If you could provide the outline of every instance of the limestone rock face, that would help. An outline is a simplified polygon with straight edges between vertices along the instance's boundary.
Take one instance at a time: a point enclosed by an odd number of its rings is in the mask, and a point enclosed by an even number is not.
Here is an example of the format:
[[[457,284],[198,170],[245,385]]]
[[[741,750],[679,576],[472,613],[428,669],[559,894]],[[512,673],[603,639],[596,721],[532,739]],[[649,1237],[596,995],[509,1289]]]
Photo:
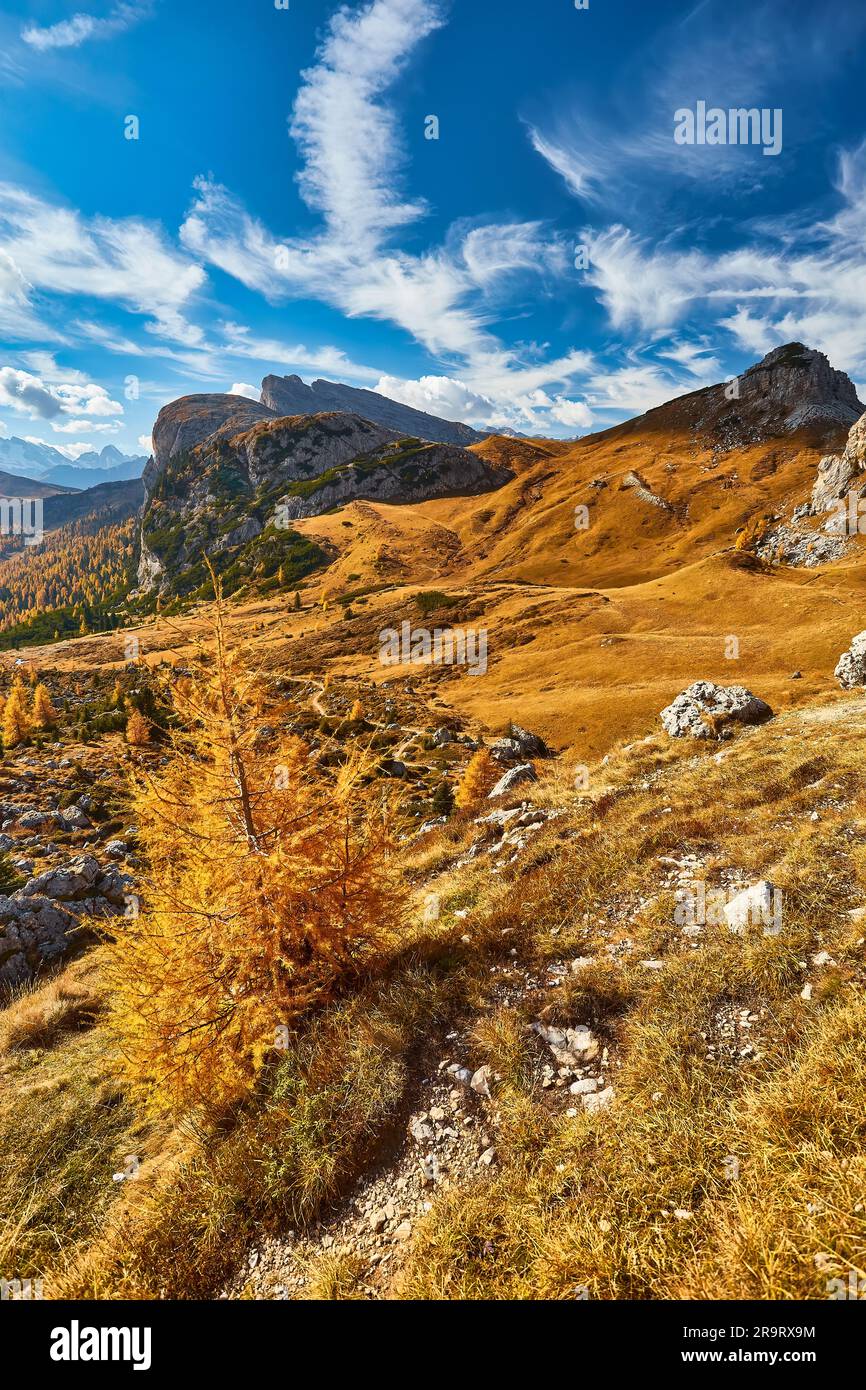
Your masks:
[[[744,375],[743,382],[751,396],[761,396],[782,411],[786,428],[791,431],[818,421],[830,421],[849,426],[864,412],[854,385],[845,373],[833,368],[824,353],[793,342],[775,349]]]
[[[796,342],[778,347],[731,382],[705,388],[648,411],[642,421],[660,430],[685,428],[694,433],[714,437],[722,448],[742,447],[807,428],[817,440],[836,448],[841,429],[849,429],[865,411],[858,398],[855,386],[845,373],[832,368],[825,354]]]
[[[866,685],[866,629],[853,638],[849,650],[840,657],[835,669],[834,674],[843,688],[850,689]]]
[[[756,724],[772,717],[772,710],[768,704],[741,686],[722,687],[707,681],[699,681],[692,684],[661,712],[660,716],[664,729],[673,737],[693,737],[702,739],[725,736],[731,723]]]
[[[818,476],[813,487],[811,509],[814,515],[826,511],[836,502],[852,490],[862,494],[866,486],[866,415],[864,413],[851,428],[843,454],[823,456],[819,463]]]

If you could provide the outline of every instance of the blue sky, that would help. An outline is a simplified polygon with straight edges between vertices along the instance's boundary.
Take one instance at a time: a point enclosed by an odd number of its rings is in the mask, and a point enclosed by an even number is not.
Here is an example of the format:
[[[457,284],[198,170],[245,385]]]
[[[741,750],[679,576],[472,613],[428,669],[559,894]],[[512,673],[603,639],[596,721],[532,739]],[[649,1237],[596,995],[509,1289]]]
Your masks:
[[[866,8],[861,0],[669,3],[640,0],[534,0],[290,0],[286,10],[267,0],[79,0],[19,0],[0,11],[0,432],[43,440],[73,455],[109,443],[140,453],[160,405],[184,393],[234,388],[251,395],[267,371],[342,379],[473,424],[568,436],[606,427],[665,399],[738,372],[779,342],[801,338],[866,385]],[[676,112],[698,104],[781,111],[782,149],[767,156],[760,144],[676,144]],[[424,138],[430,115],[439,118],[438,139]]]

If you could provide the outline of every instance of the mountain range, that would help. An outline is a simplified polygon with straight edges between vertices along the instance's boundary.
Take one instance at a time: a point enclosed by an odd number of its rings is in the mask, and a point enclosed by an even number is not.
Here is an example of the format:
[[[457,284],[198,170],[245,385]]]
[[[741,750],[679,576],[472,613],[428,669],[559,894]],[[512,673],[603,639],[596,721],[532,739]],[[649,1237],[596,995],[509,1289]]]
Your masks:
[[[112,445],[105,445],[101,451],[92,450],[81,455],[73,461],[51,445],[14,437],[0,439],[0,468],[8,474],[38,480],[48,485],[55,484],[61,487],[85,489],[98,484],[139,478],[147,461],[146,456],[128,456]]]
[[[153,432],[154,455],[146,467],[139,581],[143,592],[192,593],[205,579],[201,557],[206,550],[235,586],[253,576],[272,581],[278,572],[296,581],[313,568],[329,567],[336,584],[342,571],[366,580],[441,574],[443,556],[451,573],[521,576],[542,583],[555,577],[594,585],[633,573],[637,546],[643,572],[652,573],[731,542],[754,515],[773,510],[803,475],[811,488],[822,452],[843,445],[847,431],[864,411],[854,387],[821,353],[796,342],[774,350],[734,382],[703,388],[608,430],[573,441],[539,441],[492,435],[465,446],[408,435],[348,409],[286,415],[278,407],[366,400],[365,408],[416,420],[418,414],[374,394],[323,382],[307,387],[297,378],[265,377],[261,401],[215,393],[183,397],[160,410]],[[575,546],[576,509],[592,513],[593,525]],[[790,533],[820,559],[827,544]],[[428,437],[444,423],[423,417]]]

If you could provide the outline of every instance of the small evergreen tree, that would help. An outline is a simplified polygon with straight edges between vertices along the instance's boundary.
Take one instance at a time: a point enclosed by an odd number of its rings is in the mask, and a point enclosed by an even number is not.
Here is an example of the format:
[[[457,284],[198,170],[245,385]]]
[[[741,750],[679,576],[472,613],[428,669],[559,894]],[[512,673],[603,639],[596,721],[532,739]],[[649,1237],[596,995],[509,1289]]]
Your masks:
[[[432,801],[432,808],[437,816],[449,816],[454,808],[454,793],[451,785],[446,781],[442,781],[437,788]]]
[[[26,740],[30,733],[30,721],[27,709],[27,696],[23,682],[19,675],[15,681],[4,708],[2,725],[4,746],[8,748],[14,747]]]
[[[334,771],[323,771],[299,739],[286,738],[277,756],[258,739],[264,688],[257,673],[244,674],[242,654],[228,650],[221,591],[216,581],[214,659],[183,689],[175,685],[169,762],[142,776],[134,790],[136,820],[152,873],[142,886],[141,912],[118,934],[110,952],[111,1025],[128,1080],[153,1109],[182,1110],[191,1105],[224,1106],[248,1093],[280,1030],[295,1024],[306,1011],[333,992],[340,978],[368,966],[402,925],[405,890],[391,864],[392,838],[389,793],[370,776],[370,759],[359,750]]]
[[[151,725],[138,709],[133,709],[127,722],[126,729],[126,742],[133,747],[147,747],[151,741]]]

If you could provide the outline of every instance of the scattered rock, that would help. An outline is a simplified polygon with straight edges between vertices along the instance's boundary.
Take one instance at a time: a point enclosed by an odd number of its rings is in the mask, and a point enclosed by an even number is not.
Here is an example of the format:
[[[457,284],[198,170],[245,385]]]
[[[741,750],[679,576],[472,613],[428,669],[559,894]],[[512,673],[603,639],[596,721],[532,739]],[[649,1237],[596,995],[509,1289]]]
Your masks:
[[[527,782],[534,782],[538,780],[534,767],[531,763],[525,763],[512,768],[501,777],[488,795],[488,799],[496,799],[508,794],[516,787]]]
[[[540,1022],[534,1022],[532,1028],[548,1046],[562,1067],[581,1067],[594,1060],[600,1053],[600,1043],[589,1028],[583,1025],[565,1029],[547,1026]]]
[[[730,723],[756,724],[771,718],[774,713],[767,703],[741,686],[722,687],[707,681],[699,681],[692,684],[661,712],[660,716],[664,729],[673,737],[689,736],[701,739],[724,736]]]
[[[491,752],[493,758],[500,762],[524,762],[529,759],[543,757],[548,754],[547,746],[542,738],[518,725],[512,724],[508,735],[493,742]]]

